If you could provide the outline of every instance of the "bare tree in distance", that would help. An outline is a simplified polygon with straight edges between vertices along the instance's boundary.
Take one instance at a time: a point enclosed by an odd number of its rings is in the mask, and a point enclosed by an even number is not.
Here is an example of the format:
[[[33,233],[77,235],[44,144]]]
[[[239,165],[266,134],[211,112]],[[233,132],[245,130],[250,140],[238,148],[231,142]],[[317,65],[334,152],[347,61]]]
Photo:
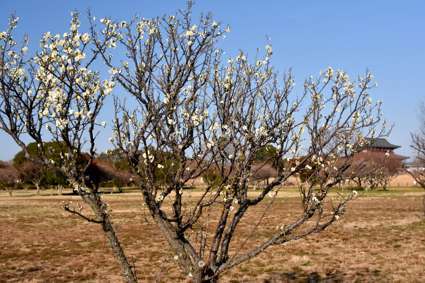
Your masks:
[[[198,23],[193,24],[190,8],[175,15],[151,19],[134,18],[128,22],[103,18],[98,22],[91,20],[92,36],[105,63],[123,90],[123,99],[116,98],[113,143],[127,158],[134,172],[140,176],[139,186],[147,208],[169,244],[181,269],[196,282],[215,282],[223,272],[256,256],[273,246],[293,241],[324,230],[344,213],[346,204],[356,193],[342,196],[331,207],[324,204],[331,188],[343,180],[349,163],[335,163],[343,157],[351,156],[364,141],[363,136],[381,136],[380,103],[372,103],[368,93],[374,84],[372,75],[368,72],[353,82],[345,72],[329,68],[316,77],[305,80],[303,92],[298,96],[294,95],[294,79],[289,71],[281,79],[271,66],[272,46],[267,44],[264,52],[259,51],[252,62],[241,50],[236,57],[226,56],[217,46],[217,41],[228,33],[229,29],[224,28],[209,15],[202,17]],[[295,221],[282,219],[281,228],[260,244],[230,253],[231,247],[238,248],[235,233],[247,212],[257,205],[266,202],[267,197],[274,197],[288,178],[309,169],[313,162],[324,177],[317,183],[305,182],[299,186],[303,211]],[[277,169],[276,178],[253,196],[248,195],[249,181],[257,152],[269,144],[278,149],[270,162],[283,165]],[[209,183],[196,200],[186,197],[185,185],[193,179],[208,173],[212,169],[220,177]],[[159,183],[158,170],[165,166],[158,156],[158,152],[167,152],[174,158],[167,184]],[[220,211],[217,219],[205,219],[211,210]],[[124,54],[126,58],[114,58],[117,52]],[[280,161],[298,159],[292,167],[289,162]]]
[[[409,171],[409,172],[420,186],[425,189],[425,104],[422,104],[420,110],[420,126],[419,130],[415,133],[411,134],[412,142],[411,146],[415,153],[414,160],[415,169]],[[425,204],[425,198],[424,200],[424,206]]]
[[[10,196],[12,196],[12,190],[19,181],[18,171],[12,166],[13,165],[6,162],[0,161],[0,187],[3,189],[7,190]]]
[[[415,154],[413,163],[414,167],[407,170],[407,171],[414,179],[419,186],[425,189],[425,103],[423,103],[420,108],[420,128],[416,133],[412,133],[411,136],[412,142],[411,147],[414,151]],[[423,198],[423,203],[424,215],[425,213],[425,195]]]
[[[30,143],[26,145],[26,152],[22,151],[22,150],[15,154],[12,161],[14,167],[18,169],[21,181],[25,184],[31,184],[35,186],[37,190],[37,194],[40,194],[40,188],[54,185],[58,186],[62,186],[66,185],[66,178],[62,172],[56,167],[60,167],[62,158],[61,155],[65,149],[63,143],[51,142],[44,144],[44,153],[47,155],[44,157],[49,159],[51,164],[48,166],[43,165],[42,158],[38,157],[39,151],[37,143]],[[27,155],[31,158],[26,158],[25,155]]]
[[[39,166],[41,165],[31,161],[26,161],[21,164],[20,164],[18,168],[17,167],[18,171],[19,178],[23,183],[32,184],[36,187],[36,191],[37,195],[40,194],[41,187],[43,179],[45,175],[45,173],[44,166]]]
[[[197,24],[192,23],[190,8],[175,15],[152,19],[135,18],[128,22],[104,18],[99,21],[90,16],[91,32],[80,34],[78,15],[73,14],[69,32],[62,35],[45,34],[41,41],[41,50],[33,57],[26,59],[26,41],[19,47],[12,36],[18,18],[12,17],[7,31],[0,33],[0,127],[25,151],[27,138],[37,142],[41,157],[47,157],[44,144],[49,140],[65,143],[65,148],[60,166],[72,186],[94,214],[94,218],[69,205],[64,206],[66,210],[91,222],[100,224],[122,269],[124,281],[137,282],[136,274],[125,254],[113,227],[107,205],[99,193],[98,173],[95,166],[97,133],[105,124],[99,120],[99,114],[116,82],[122,87],[121,95],[115,99],[114,135],[110,141],[127,159],[138,181],[147,208],[158,226],[158,230],[167,240],[181,269],[196,282],[215,282],[223,272],[256,256],[274,246],[300,239],[323,230],[344,214],[346,203],[354,197],[355,193],[341,195],[331,203],[326,201],[329,191],[342,180],[349,165],[335,162],[342,157],[350,156],[364,141],[363,136],[382,136],[380,103],[372,103],[368,92],[375,86],[370,72],[352,81],[345,72],[328,68],[318,76],[306,80],[302,91],[298,96],[294,94],[294,79],[290,71],[280,78],[271,65],[272,46],[268,44],[252,61],[242,51],[235,57],[226,56],[216,43],[229,32],[229,28],[224,28],[209,15],[201,17]],[[260,244],[230,252],[239,246],[234,236],[246,213],[271,198],[275,198],[283,183],[290,177],[312,169],[311,164],[323,175],[319,182],[303,182],[299,188],[303,210],[295,220],[283,219],[280,228]],[[277,166],[276,178],[253,195],[248,195],[249,183],[257,152],[269,144],[277,149],[269,161]],[[205,188],[197,200],[186,197],[185,185],[193,179],[201,176],[213,167],[219,173],[220,179]],[[113,78],[104,80],[92,67],[98,58],[102,58]],[[217,219],[206,222],[204,215],[213,210],[220,211]],[[46,165],[52,161],[45,158],[41,162]],[[259,215],[254,221],[260,223],[263,216]],[[173,161],[164,160],[163,156],[171,156]],[[294,165],[286,160],[298,160]]]
[[[347,171],[347,178],[355,182],[359,188],[368,189],[376,189],[380,187],[386,190],[391,178],[404,170],[403,157],[397,155],[392,153],[385,153],[379,152],[368,151],[364,152],[360,152],[351,157],[350,158],[350,167]]]
[[[250,180],[263,182],[268,185],[270,179],[278,177],[277,176],[277,171],[271,164],[262,162],[256,162],[258,163],[253,163],[251,167],[251,178]]]

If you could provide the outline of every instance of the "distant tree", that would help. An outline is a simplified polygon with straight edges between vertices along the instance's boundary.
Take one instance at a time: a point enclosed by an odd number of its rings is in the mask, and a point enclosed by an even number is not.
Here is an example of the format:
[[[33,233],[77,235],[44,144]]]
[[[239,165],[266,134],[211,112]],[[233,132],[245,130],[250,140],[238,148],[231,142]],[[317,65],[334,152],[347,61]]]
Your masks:
[[[415,133],[411,134],[412,143],[411,146],[415,153],[414,160],[415,167],[413,170],[407,171],[412,175],[415,180],[421,187],[425,189],[425,102],[420,109],[420,126],[419,130]],[[424,199],[424,207],[425,205],[425,197]]]
[[[359,188],[375,189],[380,188],[387,189],[390,179],[401,172],[403,169],[403,158],[392,153],[385,153],[368,151],[358,153],[351,157],[350,158],[350,167],[347,171],[347,178],[355,182]]]
[[[271,163],[259,162],[253,164],[251,168],[251,179],[254,181],[265,181],[265,184],[268,185],[271,178],[276,178],[278,175],[277,170],[273,167]]]
[[[268,145],[261,147],[255,154],[255,160],[260,161],[274,161],[278,155],[278,149],[272,145]]]
[[[28,184],[32,184],[36,187],[36,191],[38,195],[40,192],[41,186],[45,175],[45,171],[43,166],[34,162],[30,161],[25,161],[18,167],[17,167],[19,174],[19,178],[23,183]]]
[[[6,162],[0,161],[0,186],[2,189],[6,189],[9,193],[10,196],[12,196],[12,190],[10,189],[14,188],[19,181],[18,172],[12,165]]]
[[[45,156],[49,159],[51,163],[56,164],[59,168],[62,162],[63,158],[66,151],[66,145],[62,142],[57,142],[53,141],[51,142],[47,142],[43,145],[45,153],[44,151]],[[13,165],[18,166],[23,163],[29,160],[41,160],[42,158],[39,146],[36,142],[32,142],[25,146],[27,148],[26,152],[22,150],[15,155],[13,159]],[[28,154],[28,156],[25,155]]]
[[[106,152],[102,152],[98,157],[97,159],[111,163],[111,165],[115,168],[120,169],[118,170],[130,171],[131,169],[128,163],[126,156],[121,152],[117,149],[113,149],[111,150],[107,150]]]
[[[113,179],[111,174],[111,181],[119,183],[119,184],[130,183],[129,180],[133,180],[133,182],[139,179],[139,175],[130,173],[131,169],[126,156],[121,152],[117,149],[113,149],[101,154],[97,159],[97,160],[101,161],[106,164],[109,163],[108,166],[115,168],[115,172],[117,173],[117,179]],[[162,151],[158,151],[154,153],[160,161],[162,165],[156,168],[153,173],[155,174],[158,185],[164,185],[170,182],[173,175],[176,171],[175,170],[178,166],[178,156],[173,156],[170,152]],[[126,181],[121,177],[125,175],[129,176]]]
[[[425,103],[421,105],[420,112],[420,126],[419,130],[415,133],[411,134],[412,143],[411,146],[415,153],[414,160],[414,167],[407,171],[415,180],[418,185],[424,189],[425,189]],[[425,196],[423,196],[423,203],[424,215],[425,213]]]
[[[302,183],[309,183],[312,185],[320,184],[323,180],[327,180],[325,179],[329,177],[323,175],[323,170],[321,170],[322,163],[320,162],[315,162],[311,159],[302,170],[300,170],[298,175]]]
[[[95,159],[92,165],[93,169],[88,169],[89,172],[93,171],[92,174],[101,178],[96,182],[103,186],[112,186],[117,188],[121,192],[123,186],[128,186],[135,182],[139,179],[137,175],[132,174],[130,171],[121,169],[115,167],[113,163],[107,160],[101,159]]]
[[[275,177],[278,175],[277,170],[280,170],[280,168],[285,168],[285,161],[279,157],[279,149],[272,145],[268,144],[260,148],[255,154],[254,160],[255,160],[251,170],[252,180],[265,181],[266,184],[268,184],[270,179]]]
[[[202,178],[205,183],[206,184],[210,187],[217,187],[223,182],[222,179],[222,175],[219,170],[218,168],[211,166],[209,169],[204,171],[202,175]]]
[[[67,183],[66,176],[59,170],[62,163],[63,157],[66,151],[66,148],[64,144],[60,142],[47,142],[44,144],[45,156],[50,162],[49,164],[43,164],[43,158],[40,152],[39,145],[35,142],[34,142],[27,145],[27,150],[28,158],[23,150],[19,151],[13,158],[13,164],[18,170],[20,178],[24,183],[33,184],[36,188],[38,195],[42,186],[65,186]]]

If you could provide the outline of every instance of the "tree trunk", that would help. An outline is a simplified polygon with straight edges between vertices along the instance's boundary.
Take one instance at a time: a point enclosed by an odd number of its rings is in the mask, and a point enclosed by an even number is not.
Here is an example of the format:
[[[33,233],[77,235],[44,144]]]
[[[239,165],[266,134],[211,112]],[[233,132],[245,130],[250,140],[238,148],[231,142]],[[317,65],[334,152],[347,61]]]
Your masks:
[[[357,178],[357,185],[359,189],[362,188],[363,188],[362,183],[362,182],[361,178]]]
[[[99,221],[106,236],[112,249],[113,253],[119,264],[121,268],[124,281],[128,283],[136,283],[137,279],[136,274],[125,253],[116,234],[115,230],[112,224],[108,213],[106,210],[106,205],[95,192],[88,196],[80,195],[86,203],[89,204],[96,216]]]
[[[119,241],[111,222],[110,221],[109,216],[106,215],[103,220],[102,227],[109,241],[111,247],[113,251],[115,257],[118,261],[121,267],[123,276],[125,281],[129,283],[137,283],[137,278],[132,266],[129,262]]]
[[[383,187],[384,191],[387,191],[388,189],[389,180],[385,180],[383,183]]]
[[[193,277],[193,282],[200,283],[214,283],[218,282],[218,276],[214,276],[213,278],[209,278],[205,269],[204,270],[200,270],[199,272],[194,274]]]
[[[39,195],[40,195],[40,184],[37,182],[34,183],[36,187],[36,194]]]
[[[423,211],[425,217],[425,194],[423,197]]]
[[[57,188],[59,196],[60,195],[62,195],[63,191],[63,186],[62,185],[58,185]]]

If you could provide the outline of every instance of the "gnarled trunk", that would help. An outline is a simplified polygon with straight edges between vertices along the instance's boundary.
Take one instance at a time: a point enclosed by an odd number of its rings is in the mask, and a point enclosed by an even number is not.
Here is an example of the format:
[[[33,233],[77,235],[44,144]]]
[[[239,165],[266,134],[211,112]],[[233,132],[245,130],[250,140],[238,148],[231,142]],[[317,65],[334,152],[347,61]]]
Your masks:
[[[61,195],[63,194],[63,186],[62,185],[58,185],[57,188],[58,194]]]
[[[196,271],[194,275],[193,273],[193,282],[200,283],[214,283],[218,282],[218,276],[215,276],[211,277],[211,270],[207,268],[203,268],[205,269],[200,269],[197,273]]]
[[[137,282],[137,278],[132,266],[131,266],[117,237],[114,229],[110,220],[108,216],[103,219],[102,228],[108,240],[113,251],[115,257],[118,261],[120,265],[122,270],[122,274],[126,282],[133,283]]]
[[[108,213],[106,210],[106,205],[95,192],[88,195],[81,195],[82,199],[89,205],[95,214],[97,222],[101,225],[106,237],[108,240],[113,252],[114,256],[118,262],[121,268],[122,272],[123,279],[128,283],[137,283],[137,277],[135,271],[133,267],[130,263],[126,255],[116,234],[116,232],[113,226]]]
[[[425,194],[423,197],[423,211],[425,217]]]
[[[36,194],[39,195],[40,195],[40,183],[39,182],[35,182],[34,184],[36,188]]]

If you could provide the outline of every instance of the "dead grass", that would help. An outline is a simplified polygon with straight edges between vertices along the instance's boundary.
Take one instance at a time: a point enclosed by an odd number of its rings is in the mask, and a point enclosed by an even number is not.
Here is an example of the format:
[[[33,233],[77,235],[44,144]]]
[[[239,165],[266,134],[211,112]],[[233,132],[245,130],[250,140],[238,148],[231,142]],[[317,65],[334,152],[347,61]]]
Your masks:
[[[423,282],[425,278],[425,221],[422,214],[421,190],[394,190],[386,193],[362,193],[361,197],[351,203],[345,217],[322,234],[275,248],[225,274],[223,282],[305,282],[311,280],[323,280],[329,282]],[[71,199],[77,201],[78,197],[64,196],[24,196],[10,197],[0,194],[0,282],[68,282],[72,281],[107,282],[120,282],[120,271],[112,256],[102,233],[97,225],[86,223],[63,212],[60,202]],[[139,193],[114,195],[105,195],[112,208],[113,219],[126,251],[135,262],[141,281],[175,282],[187,280],[177,267],[164,239],[157,233],[155,225],[149,218],[141,205]],[[273,207],[273,214],[264,220],[264,229],[260,229],[248,245],[267,237],[272,229],[282,221],[294,218],[299,210],[299,206],[295,191],[281,195]],[[252,219],[254,215],[260,213],[264,207],[259,207],[249,212],[252,216],[242,223],[235,241],[235,252],[253,224]],[[196,199],[197,193],[193,192],[192,198]]]

